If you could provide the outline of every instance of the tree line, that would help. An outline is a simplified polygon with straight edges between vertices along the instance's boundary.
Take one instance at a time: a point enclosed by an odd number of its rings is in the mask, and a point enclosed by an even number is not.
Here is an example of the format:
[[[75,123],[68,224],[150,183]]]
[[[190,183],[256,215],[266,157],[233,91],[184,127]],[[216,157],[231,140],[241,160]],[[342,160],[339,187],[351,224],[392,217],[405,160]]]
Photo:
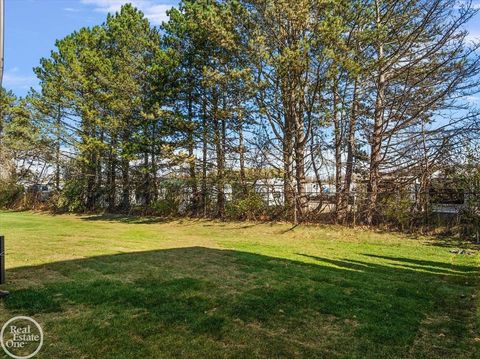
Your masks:
[[[479,11],[469,2],[448,0],[186,0],[168,12],[169,20],[158,27],[152,26],[142,12],[129,4],[97,26],[81,29],[55,42],[55,49],[34,69],[41,87],[20,100],[4,90],[2,94],[0,133],[3,181],[7,183],[40,182],[48,178],[57,190],[55,205],[69,210],[127,212],[137,207],[149,212],[170,212],[180,196],[189,200],[182,213],[225,218],[236,209],[242,217],[263,207],[255,186],[273,179],[280,186],[282,199],[278,215],[286,219],[305,220],[322,210],[325,197],[331,206],[329,218],[342,224],[356,219],[370,225],[381,221],[389,191],[406,195],[409,213],[426,213],[433,177],[463,176],[478,172],[478,154],[474,149],[479,137],[478,114],[473,102],[479,91],[480,45],[469,40],[465,26]],[[307,184],[315,183],[320,190],[312,195]],[[312,197],[321,204],[312,209]],[[408,191],[415,186],[415,199]],[[397,196],[394,209],[401,205]],[[473,158],[473,168],[466,163]]]

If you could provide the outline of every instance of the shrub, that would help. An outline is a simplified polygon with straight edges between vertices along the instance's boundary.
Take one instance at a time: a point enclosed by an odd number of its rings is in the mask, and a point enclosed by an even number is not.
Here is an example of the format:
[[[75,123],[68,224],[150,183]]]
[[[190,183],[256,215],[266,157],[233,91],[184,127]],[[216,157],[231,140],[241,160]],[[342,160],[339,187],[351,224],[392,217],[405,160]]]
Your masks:
[[[2,181],[0,184],[0,208],[10,208],[16,205],[21,198],[24,193],[24,189],[23,186],[16,184]]]
[[[478,243],[480,240],[480,156],[479,158],[480,144],[467,149],[467,159],[462,171],[456,178],[464,192],[466,197],[465,205],[460,213],[460,218],[463,225],[463,229],[464,235],[474,238]]]
[[[227,203],[226,210],[227,216],[234,219],[242,219],[255,220],[262,216],[267,211],[267,207],[263,200],[262,196],[254,191],[250,191],[249,193],[242,198],[235,199],[231,202]]]
[[[84,210],[84,203],[83,199],[85,184],[85,180],[81,179],[73,179],[66,182],[64,187],[60,194],[53,197],[52,200],[53,206],[57,209],[71,211],[79,211]]]
[[[411,199],[406,195],[399,194],[396,196],[388,196],[382,200],[381,206],[384,217],[387,222],[399,227],[402,231],[409,227],[414,219],[413,204]]]
[[[170,197],[170,198],[161,199],[154,201],[151,205],[151,209],[153,210],[154,214],[161,216],[169,216],[174,215],[178,213],[178,207],[179,207],[177,202],[174,198]]]

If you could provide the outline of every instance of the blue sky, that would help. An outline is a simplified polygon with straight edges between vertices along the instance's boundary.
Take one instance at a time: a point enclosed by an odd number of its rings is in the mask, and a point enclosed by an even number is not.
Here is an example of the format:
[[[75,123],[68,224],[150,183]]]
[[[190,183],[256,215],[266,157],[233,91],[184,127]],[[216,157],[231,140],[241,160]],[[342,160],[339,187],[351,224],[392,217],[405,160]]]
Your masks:
[[[142,10],[153,24],[157,25],[167,19],[165,11],[178,4],[178,0],[133,0],[129,1],[117,0],[5,0],[6,7],[5,22],[5,69],[3,86],[20,96],[25,95],[30,87],[37,86],[37,81],[32,69],[38,65],[41,57],[47,57],[54,48],[55,41],[82,27],[100,24],[104,21],[108,12],[114,12],[120,8],[122,4],[130,2]]]
[[[32,70],[33,67],[37,66],[41,57],[46,57],[54,47],[55,40],[63,37],[80,27],[93,25],[102,23],[108,12],[113,12],[119,9],[122,4],[129,2],[140,8],[153,23],[157,25],[166,19],[166,10],[177,4],[177,0],[41,0],[5,0],[6,6],[5,64],[4,87],[11,90],[21,96],[25,95],[30,87],[38,85]],[[469,24],[470,39],[480,39],[480,14]],[[480,0],[474,0],[475,6],[480,8]]]

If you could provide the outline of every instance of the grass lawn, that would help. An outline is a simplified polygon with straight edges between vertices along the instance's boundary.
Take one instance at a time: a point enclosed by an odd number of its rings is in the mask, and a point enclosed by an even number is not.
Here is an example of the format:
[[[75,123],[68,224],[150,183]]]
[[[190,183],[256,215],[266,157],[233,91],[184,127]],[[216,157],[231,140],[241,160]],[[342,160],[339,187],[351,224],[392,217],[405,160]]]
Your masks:
[[[11,291],[10,297],[0,303],[0,324],[17,314],[33,316],[44,328],[45,343],[37,358],[253,358],[314,357],[323,358],[476,358],[480,353],[478,305],[479,273],[479,255],[461,255],[450,253],[451,249],[461,245],[452,242],[328,226],[300,227],[290,231],[288,225],[278,224],[228,223],[188,220],[164,222],[146,219],[65,215],[51,216],[47,214],[0,212],[0,231],[6,235],[7,257],[7,285],[2,287]]]

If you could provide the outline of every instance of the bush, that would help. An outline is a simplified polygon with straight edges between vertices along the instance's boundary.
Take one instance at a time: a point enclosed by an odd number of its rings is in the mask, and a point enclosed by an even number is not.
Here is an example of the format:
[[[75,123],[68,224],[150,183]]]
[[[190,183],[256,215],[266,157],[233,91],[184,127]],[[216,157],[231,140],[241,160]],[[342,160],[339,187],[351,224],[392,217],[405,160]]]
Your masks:
[[[467,149],[467,159],[462,171],[456,178],[464,192],[466,197],[465,205],[460,214],[460,218],[463,226],[464,235],[474,238],[478,243],[480,240],[480,156],[479,158],[480,144]]]
[[[24,189],[23,186],[17,184],[5,182],[1,181],[0,184],[0,208],[10,208],[16,205],[21,198],[24,193]]]
[[[176,202],[174,198],[168,198],[164,199],[160,199],[155,201],[151,204],[151,209],[153,210],[154,214],[161,216],[167,216],[176,215],[178,212],[178,206],[179,208],[177,201]]]
[[[268,209],[261,195],[252,191],[243,197],[244,198],[235,199],[231,202],[227,203],[226,209],[226,213],[229,218],[236,219],[240,219],[255,220],[266,213],[267,209]]]
[[[461,223],[462,221],[464,235],[471,237],[478,243],[480,242],[480,196],[475,193],[470,195],[466,202],[465,206],[460,213]]]
[[[85,180],[79,179],[73,179],[66,182],[64,187],[60,194],[54,196],[52,199],[53,206],[57,209],[71,211],[79,211],[84,210],[84,200],[83,202],[85,184]]]
[[[413,205],[412,200],[406,195],[397,194],[399,196],[388,196],[382,201],[381,206],[384,217],[387,222],[399,227],[402,231],[411,225],[414,218]]]

